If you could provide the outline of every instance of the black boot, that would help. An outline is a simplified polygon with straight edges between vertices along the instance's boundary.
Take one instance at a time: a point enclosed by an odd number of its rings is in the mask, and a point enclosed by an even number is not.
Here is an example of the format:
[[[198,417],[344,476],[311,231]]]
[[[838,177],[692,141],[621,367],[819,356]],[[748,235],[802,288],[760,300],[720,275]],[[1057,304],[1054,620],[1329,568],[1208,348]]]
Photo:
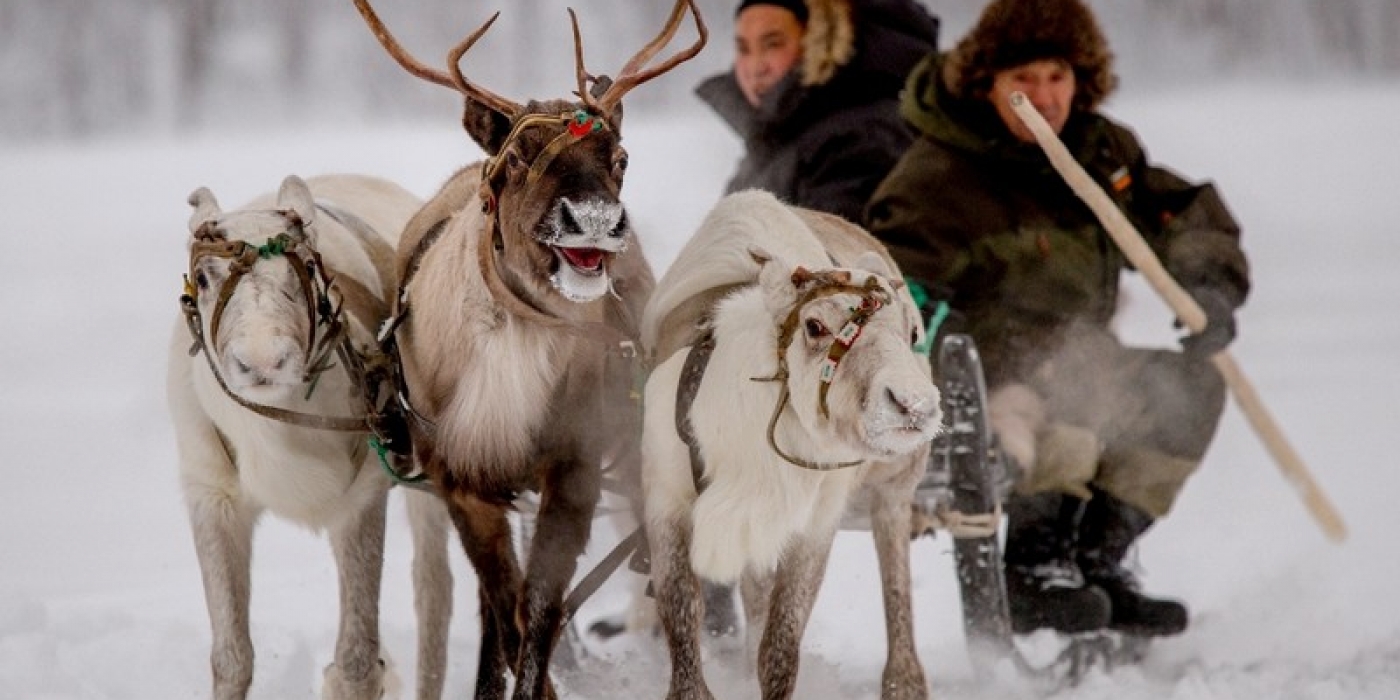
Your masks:
[[[1093,497],[1085,507],[1079,530],[1079,566],[1087,581],[1105,591],[1112,602],[1110,629],[1142,636],[1167,636],[1181,633],[1188,625],[1188,614],[1184,605],[1177,601],[1157,599],[1143,595],[1137,577],[1122,564],[1132,544],[1155,522],[1150,515],[1096,488]]]
[[[1076,524],[1083,502],[1074,497],[1057,493],[1043,493],[1030,496],[1013,495],[1007,502],[1008,530],[1004,560],[1009,609],[1013,633],[1026,634],[1044,628],[1073,633],[1103,629],[1108,625],[1111,612],[1109,599],[1105,592],[1086,583],[1078,568],[1074,554]]]

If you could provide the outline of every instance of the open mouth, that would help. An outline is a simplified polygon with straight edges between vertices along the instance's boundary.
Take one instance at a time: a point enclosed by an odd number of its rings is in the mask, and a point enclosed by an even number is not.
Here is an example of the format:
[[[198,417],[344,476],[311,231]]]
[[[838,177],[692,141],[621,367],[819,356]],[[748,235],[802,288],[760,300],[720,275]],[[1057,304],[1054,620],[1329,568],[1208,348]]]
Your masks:
[[[554,249],[558,255],[574,269],[577,273],[590,276],[602,274],[606,252],[597,248],[579,248],[555,247]]]

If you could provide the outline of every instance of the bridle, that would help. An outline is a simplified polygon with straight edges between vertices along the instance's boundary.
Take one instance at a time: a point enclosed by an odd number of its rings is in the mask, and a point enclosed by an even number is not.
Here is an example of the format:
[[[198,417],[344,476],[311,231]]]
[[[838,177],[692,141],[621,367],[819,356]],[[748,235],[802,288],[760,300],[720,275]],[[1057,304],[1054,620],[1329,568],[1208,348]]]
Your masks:
[[[190,271],[184,277],[184,289],[180,302],[193,343],[189,351],[191,357],[203,351],[212,374],[228,397],[245,408],[265,417],[305,427],[342,431],[363,431],[367,429],[365,418],[323,416],[282,408],[248,400],[231,389],[209,350],[198,300],[199,289],[190,281],[202,259],[210,257],[230,259],[228,276],[220,286],[210,325],[210,334],[217,340],[224,313],[239,283],[259,262],[281,257],[286,259],[297,277],[305,299],[309,330],[303,358],[305,370],[302,381],[307,384],[309,397],[322,373],[334,366],[330,355],[337,352],[347,367],[363,365],[349,346],[344,321],[343,298],[332,301],[333,284],[317,251],[307,244],[301,218],[293,210],[279,211],[287,224],[286,230],[267,239],[261,246],[241,240],[230,240],[214,221],[206,221],[195,231],[190,253]]]
[[[528,113],[516,119],[502,144],[497,150],[498,155],[487,158],[482,167],[481,196],[484,213],[494,216],[499,199],[493,183],[499,170],[502,160],[499,155],[517,140],[525,129],[537,126],[552,126],[563,124],[565,128],[540,150],[530,165],[525,182],[527,188],[535,184],[561,151],[591,134],[600,132],[609,128],[605,119],[586,109],[579,109],[574,111],[555,114]]]
[[[789,454],[778,445],[776,439],[776,425],[790,398],[790,373],[786,357],[786,350],[796,334],[800,321],[801,310],[808,304],[818,299],[839,294],[855,294],[861,298],[859,305],[852,309],[845,323],[834,335],[826,357],[822,362],[819,375],[818,409],[823,417],[829,417],[827,394],[837,368],[875,313],[890,303],[890,295],[875,276],[868,277],[862,286],[849,284],[849,273],[844,271],[824,271],[820,272],[802,272],[807,289],[800,295],[778,330],[778,341],[776,353],[778,368],[774,375],[753,380],[781,382],[780,393],[767,427],[767,439],[772,449],[787,462],[810,470],[829,471],[862,465],[863,460],[847,462],[813,462]]]

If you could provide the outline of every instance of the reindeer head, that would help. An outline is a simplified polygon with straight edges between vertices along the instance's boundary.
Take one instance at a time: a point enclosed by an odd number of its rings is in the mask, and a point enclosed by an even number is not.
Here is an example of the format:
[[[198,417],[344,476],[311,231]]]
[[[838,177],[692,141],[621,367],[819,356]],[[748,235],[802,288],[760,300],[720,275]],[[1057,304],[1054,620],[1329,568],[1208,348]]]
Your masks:
[[[931,379],[927,360],[913,351],[909,342],[915,330],[897,288],[903,283],[893,276],[882,258],[875,253],[864,253],[852,268],[835,268],[814,271],[760,254],[760,282],[767,308],[778,331],[778,378],[785,380],[795,414],[811,435],[829,434],[857,452],[877,458],[910,453],[933,438],[941,428],[940,394]]]
[[[577,18],[569,9],[573,29],[577,82],[576,101],[559,99],[519,104],[471,83],[462,72],[461,59],[494,22],[499,12],[449,52],[447,72],[431,69],[410,56],[389,33],[366,0],[354,0],[362,16],[388,53],[412,75],[459,91],[464,98],[463,126],[489,156],[483,167],[480,200],[493,225],[492,243],[507,269],[541,272],[555,291],[572,301],[587,302],[603,296],[609,289],[611,260],[625,249],[631,233],[628,218],[619,198],[628,157],[621,145],[622,97],[636,86],[666,72],[700,52],[708,33],[693,0],[677,0],[663,30],[628,62],[615,81],[605,76],[592,76],[585,70]],[[692,46],[650,69],[645,66],[674,37],[688,7],[694,17],[699,38]],[[530,282],[516,278],[515,287]]]
[[[190,259],[186,293],[201,322],[205,346],[228,385],[241,392],[280,392],[305,382],[316,373],[317,328],[325,321],[327,283],[315,247],[312,225],[315,209],[311,193],[300,177],[288,176],[279,190],[276,209],[252,209],[223,212],[210,189],[201,187],[189,195],[188,202],[194,208],[190,220]]]

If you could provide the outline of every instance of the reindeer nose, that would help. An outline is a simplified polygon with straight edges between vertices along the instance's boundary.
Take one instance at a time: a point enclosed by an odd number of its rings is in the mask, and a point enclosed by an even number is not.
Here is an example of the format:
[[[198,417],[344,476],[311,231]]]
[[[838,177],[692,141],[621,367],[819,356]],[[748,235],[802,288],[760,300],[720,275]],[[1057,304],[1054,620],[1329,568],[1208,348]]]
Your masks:
[[[612,238],[620,239],[624,237],[629,225],[626,210],[622,211],[616,224],[608,231],[607,235]]]
[[[285,338],[276,338],[258,343],[239,343],[231,344],[226,355],[225,371],[231,384],[243,386],[254,386],[287,382],[295,368],[299,350],[294,342]]]
[[[887,399],[900,415],[905,417],[911,425],[920,425],[941,419],[940,413],[939,398],[936,393],[906,390],[898,387],[886,387],[886,393]]]

